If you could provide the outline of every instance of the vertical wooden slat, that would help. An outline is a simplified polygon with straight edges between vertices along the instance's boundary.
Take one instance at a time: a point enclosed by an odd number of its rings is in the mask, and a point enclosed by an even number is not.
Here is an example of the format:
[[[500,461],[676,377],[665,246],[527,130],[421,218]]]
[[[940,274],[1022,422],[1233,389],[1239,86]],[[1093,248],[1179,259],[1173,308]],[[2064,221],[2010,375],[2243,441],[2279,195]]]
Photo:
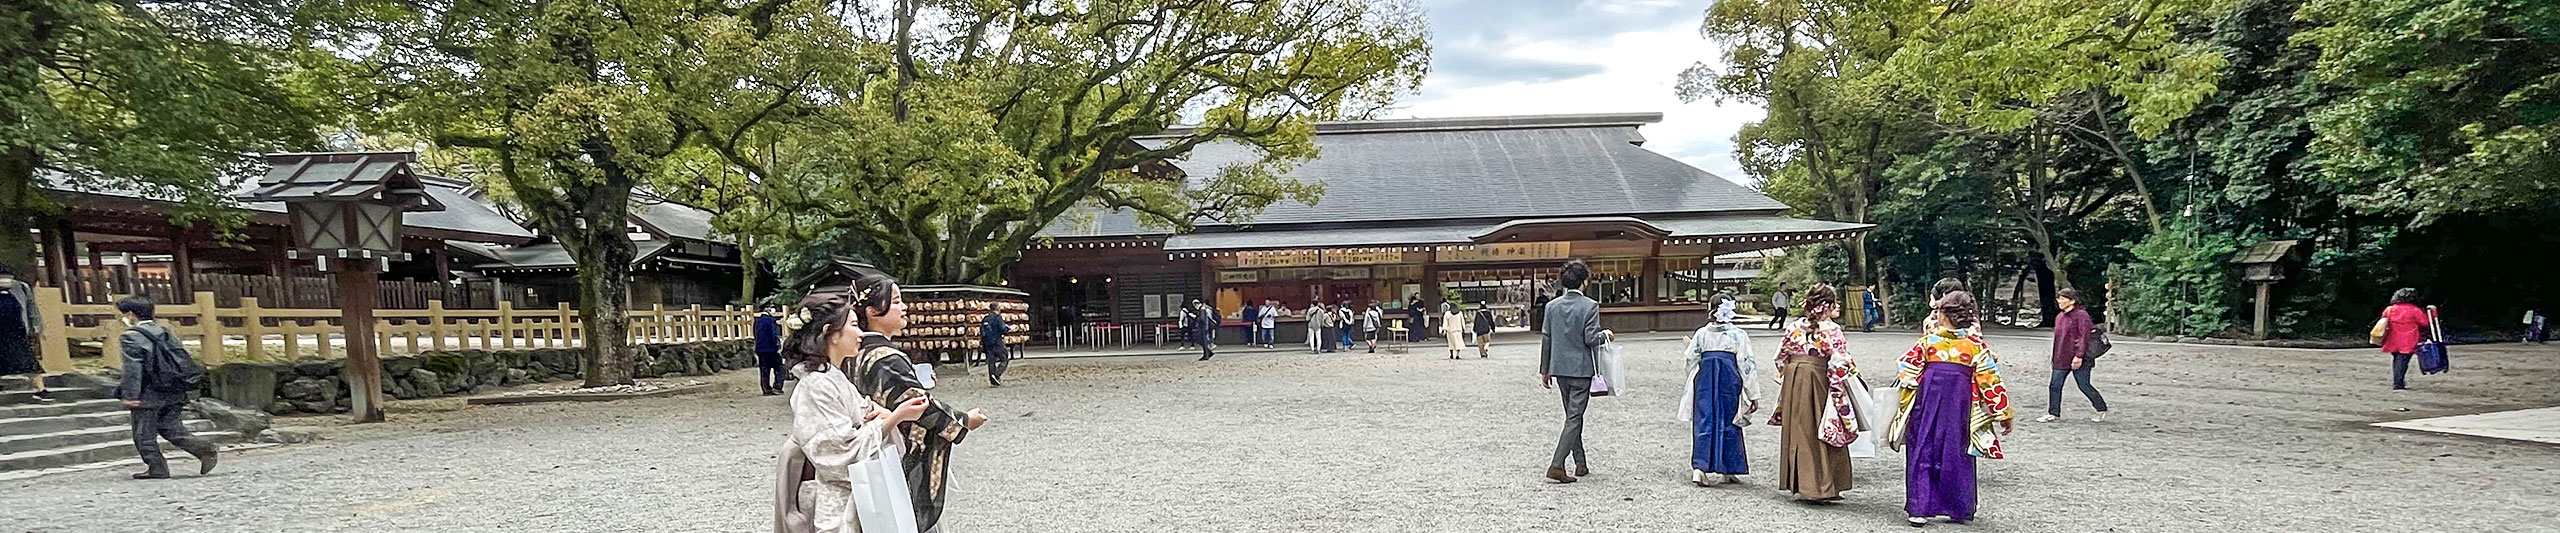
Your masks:
[[[247,341],[244,346],[247,357],[253,360],[265,360],[267,355],[265,344],[266,329],[263,318],[264,310],[261,306],[262,298],[244,295],[240,300],[239,310],[242,316],[244,335]]]
[[[196,354],[201,364],[206,367],[219,366],[229,360],[225,336],[218,310],[218,303],[214,293],[209,291],[194,292],[194,312],[197,318],[197,328],[203,339],[202,348]]]
[[[38,313],[42,331],[38,340],[38,349],[45,368],[67,371],[73,367],[69,349],[69,323],[67,319],[70,303],[63,288],[57,287],[36,287],[33,293],[36,308],[28,311]],[[114,352],[109,352],[111,359]]]
[[[564,348],[574,342],[582,344],[583,338],[575,327],[575,322],[578,318],[566,302],[556,303],[556,312],[559,330],[558,334]]]

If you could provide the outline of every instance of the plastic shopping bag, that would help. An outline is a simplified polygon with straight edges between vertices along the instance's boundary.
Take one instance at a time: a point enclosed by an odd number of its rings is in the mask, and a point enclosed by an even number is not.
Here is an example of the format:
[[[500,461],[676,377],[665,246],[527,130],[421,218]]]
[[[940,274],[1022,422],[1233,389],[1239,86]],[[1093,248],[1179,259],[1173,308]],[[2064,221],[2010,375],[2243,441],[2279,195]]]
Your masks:
[[[1608,395],[1623,396],[1629,392],[1629,381],[1620,346],[1614,343],[1598,346],[1595,355],[1595,364],[1598,376],[1605,376]],[[1601,383],[1600,379],[1595,379],[1595,383]],[[1595,397],[1599,391],[1595,387]]]
[[[1852,458],[1871,458],[1876,456],[1878,447],[1884,436],[1884,429],[1890,424],[1893,410],[1884,400],[1890,398],[1898,405],[1899,393],[1896,387],[1868,388],[1861,378],[1852,377],[1850,381],[1849,397],[1860,427],[1859,436],[1848,448]]]
[[[892,452],[884,452],[871,459],[853,464],[849,475],[858,523],[864,533],[916,533],[919,529],[908,485],[903,470],[902,455]]]

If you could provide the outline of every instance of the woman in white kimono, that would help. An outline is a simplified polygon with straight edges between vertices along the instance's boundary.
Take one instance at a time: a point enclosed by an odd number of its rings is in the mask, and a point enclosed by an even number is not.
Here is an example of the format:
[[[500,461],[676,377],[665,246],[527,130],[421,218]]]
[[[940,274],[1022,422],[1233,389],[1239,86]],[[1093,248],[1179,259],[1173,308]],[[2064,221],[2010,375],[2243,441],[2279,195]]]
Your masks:
[[[1461,359],[1461,355],[1465,347],[1465,336],[1468,332],[1466,321],[1454,306],[1444,305],[1441,328],[1446,341],[1450,359],[1454,360]]]
[[[793,419],[777,496],[776,533],[855,533],[859,531],[849,477],[851,465],[904,452],[904,440],[895,430],[901,423],[921,418],[930,401],[922,398],[911,399],[894,410],[882,408],[859,393],[843,368],[862,351],[862,335],[850,322],[854,315],[840,307],[818,312],[821,318],[795,335],[787,348],[802,361],[792,370],[801,384],[790,397]]]
[[[1679,407],[1680,419],[1689,423],[1692,430],[1692,482],[1706,487],[1708,474],[1721,474],[1721,483],[1737,483],[1739,475],[1748,475],[1748,467],[1741,429],[1749,424],[1749,418],[1759,407],[1761,381],[1748,333],[1731,323],[1735,314],[1735,301],[1731,295],[1718,294],[1713,321],[1697,330],[1689,339],[1687,353],[1689,379]]]

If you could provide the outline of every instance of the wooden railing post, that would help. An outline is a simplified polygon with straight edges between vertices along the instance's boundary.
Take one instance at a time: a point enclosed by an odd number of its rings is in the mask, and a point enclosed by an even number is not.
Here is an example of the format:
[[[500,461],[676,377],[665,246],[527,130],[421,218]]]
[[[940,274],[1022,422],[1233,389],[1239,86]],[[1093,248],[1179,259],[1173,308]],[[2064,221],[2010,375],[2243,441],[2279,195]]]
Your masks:
[[[703,321],[702,308],[700,304],[693,304],[688,307],[687,321],[684,327],[684,335],[680,336],[678,342],[697,342],[709,336]]]
[[[670,333],[667,329],[667,313],[663,303],[652,304],[652,326],[649,342],[656,343],[664,342]]]
[[[58,372],[69,372],[73,367],[69,349],[69,323],[67,319],[70,304],[63,289],[58,287],[34,287],[35,309],[29,311],[38,312],[42,330],[37,344],[43,367]],[[113,352],[108,352],[112,359]]]
[[[443,351],[447,349],[447,322],[443,300],[427,302],[427,328],[431,338],[433,349],[437,351]]]
[[[206,367],[218,366],[228,361],[227,347],[219,313],[217,294],[211,291],[193,291],[193,305],[197,319],[198,330],[202,335],[202,349],[197,352],[199,363]]]
[[[248,359],[266,361],[265,336],[265,328],[263,324],[263,311],[260,298],[245,295],[240,298],[240,309],[243,319],[243,325],[245,340],[244,349]]]
[[[511,349],[515,347],[515,337],[512,332],[515,327],[513,302],[498,302],[497,307],[497,322],[503,348]]]
[[[568,347],[573,342],[583,342],[572,322],[578,319],[570,306],[565,302],[556,303],[557,322],[558,328],[556,338],[559,343],[558,347]]]

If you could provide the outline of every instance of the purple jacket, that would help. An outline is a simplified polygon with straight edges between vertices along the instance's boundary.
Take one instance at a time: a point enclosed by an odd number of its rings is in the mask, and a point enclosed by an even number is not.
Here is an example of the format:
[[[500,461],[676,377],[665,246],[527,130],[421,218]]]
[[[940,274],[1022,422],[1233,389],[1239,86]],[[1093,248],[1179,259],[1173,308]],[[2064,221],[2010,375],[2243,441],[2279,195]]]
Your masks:
[[[2052,366],[2053,370],[2073,370],[2072,360],[2086,354],[2089,336],[2095,330],[2085,308],[2075,307],[2069,311],[2058,315],[2053,329]]]

